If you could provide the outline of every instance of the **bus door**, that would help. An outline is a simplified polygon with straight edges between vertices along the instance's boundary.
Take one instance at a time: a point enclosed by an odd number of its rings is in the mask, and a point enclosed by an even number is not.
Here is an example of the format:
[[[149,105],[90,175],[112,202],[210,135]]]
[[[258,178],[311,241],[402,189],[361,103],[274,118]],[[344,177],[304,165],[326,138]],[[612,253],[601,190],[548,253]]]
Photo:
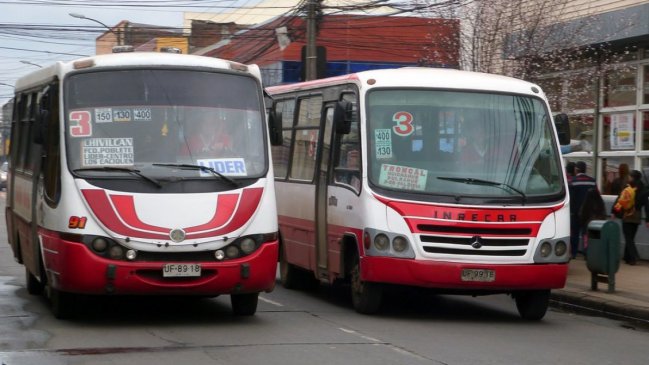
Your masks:
[[[315,181],[316,185],[316,215],[316,258],[317,268],[316,272],[318,278],[328,278],[328,212],[327,208],[328,204],[328,181],[331,151],[331,145],[333,130],[333,120],[334,104],[325,106],[324,113],[323,130],[321,142],[320,154],[320,162],[318,167]]]

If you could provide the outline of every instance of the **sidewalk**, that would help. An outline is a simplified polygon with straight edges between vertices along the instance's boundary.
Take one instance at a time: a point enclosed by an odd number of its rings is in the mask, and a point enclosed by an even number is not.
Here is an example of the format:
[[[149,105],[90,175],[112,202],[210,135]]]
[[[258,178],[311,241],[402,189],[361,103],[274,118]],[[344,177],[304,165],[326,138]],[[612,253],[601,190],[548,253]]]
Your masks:
[[[649,261],[638,261],[637,265],[631,266],[621,261],[619,270],[615,276],[615,293],[608,293],[608,283],[598,283],[598,291],[591,291],[591,274],[583,257],[579,257],[571,261],[566,286],[562,289],[552,291],[551,306],[556,306],[578,311],[583,311],[617,319],[635,320],[649,323]]]

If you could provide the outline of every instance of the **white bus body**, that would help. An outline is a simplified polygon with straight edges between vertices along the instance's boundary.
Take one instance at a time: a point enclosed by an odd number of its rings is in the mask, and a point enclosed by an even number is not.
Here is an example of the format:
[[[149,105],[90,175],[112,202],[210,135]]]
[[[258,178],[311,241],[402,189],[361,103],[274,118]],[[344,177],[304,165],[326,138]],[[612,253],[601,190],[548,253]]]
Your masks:
[[[275,103],[269,115],[283,122],[284,145],[273,147],[280,231],[280,264],[283,284],[293,287],[319,281],[349,281],[356,310],[367,314],[378,310],[385,284],[421,287],[446,292],[477,295],[496,293],[512,294],[522,317],[540,320],[546,312],[550,289],[564,287],[567,272],[569,225],[568,195],[556,134],[545,95],[535,84],[507,77],[445,69],[407,68],[370,71],[296,84],[267,88]]]
[[[56,316],[62,317],[73,314],[74,294],[156,295],[161,294],[213,296],[230,293],[235,314],[251,315],[256,311],[258,292],[273,290],[278,256],[277,224],[273,175],[259,68],[207,57],[152,53],[120,53],[57,63],[17,80],[12,130],[6,217],[9,241],[17,261],[26,266],[28,292],[36,294],[46,289]]]

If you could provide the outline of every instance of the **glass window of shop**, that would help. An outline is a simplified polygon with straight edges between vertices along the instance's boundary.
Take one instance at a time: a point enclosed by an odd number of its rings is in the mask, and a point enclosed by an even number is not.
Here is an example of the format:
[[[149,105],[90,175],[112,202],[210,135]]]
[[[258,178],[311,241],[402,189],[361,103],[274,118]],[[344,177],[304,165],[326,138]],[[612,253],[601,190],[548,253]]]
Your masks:
[[[645,104],[649,104],[649,65],[645,65],[644,68],[643,90],[643,103]]]
[[[596,107],[596,98],[597,78],[594,70],[577,74],[571,75],[568,79],[568,86],[566,96],[567,109],[569,110],[592,109]]]
[[[594,126],[595,126],[593,114],[586,114],[584,115],[575,115],[569,116],[569,122],[571,133],[571,141],[570,152],[592,152],[594,144]]]
[[[635,105],[636,103],[636,83],[637,67],[633,65],[629,66],[617,67],[616,68],[608,70],[604,76],[604,107],[611,107]]]
[[[552,78],[547,78],[538,80],[535,82],[539,85],[546,95],[550,108],[553,113],[560,112],[562,109],[561,101],[562,91],[562,82],[561,78],[556,77]]]
[[[636,149],[635,138],[635,112],[625,112],[623,113],[606,114],[603,116],[602,151],[627,151]]]
[[[644,111],[642,114],[642,150],[649,150],[649,111]]]

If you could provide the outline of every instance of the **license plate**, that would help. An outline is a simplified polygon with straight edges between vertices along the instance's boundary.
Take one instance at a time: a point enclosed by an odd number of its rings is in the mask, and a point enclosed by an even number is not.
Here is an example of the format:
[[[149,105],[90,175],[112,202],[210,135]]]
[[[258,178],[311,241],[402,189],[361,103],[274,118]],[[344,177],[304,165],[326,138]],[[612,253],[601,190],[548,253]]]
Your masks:
[[[495,271],[486,269],[463,269],[461,273],[461,281],[485,282],[491,282],[495,281]]]
[[[201,264],[182,264],[184,263],[176,264],[169,263],[163,265],[163,277],[197,277],[201,275]]]

